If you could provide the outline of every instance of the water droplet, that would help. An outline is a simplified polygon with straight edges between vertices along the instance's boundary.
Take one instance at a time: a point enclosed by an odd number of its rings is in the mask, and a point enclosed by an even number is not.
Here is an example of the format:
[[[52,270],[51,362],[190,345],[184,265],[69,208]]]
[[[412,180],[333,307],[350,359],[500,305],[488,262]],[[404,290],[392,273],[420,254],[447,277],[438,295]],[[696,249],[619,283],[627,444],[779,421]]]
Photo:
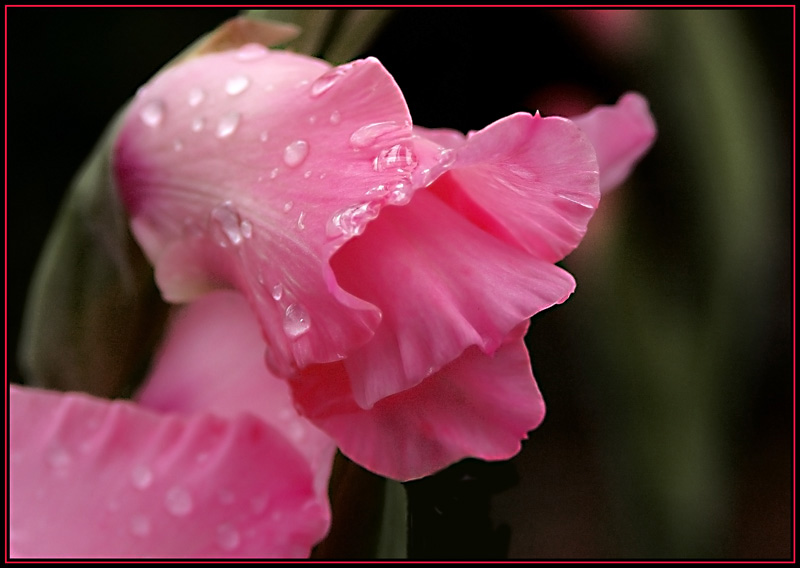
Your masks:
[[[138,465],[131,471],[131,481],[135,488],[143,490],[151,485],[154,477],[153,472],[146,466],[142,465]]]
[[[307,142],[303,140],[296,140],[285,147],[283,159],[286,164],[291,167],[295,167],[301,164],[307,156],[309,151],[309,146]]]
[[[269,136],[267,131],[262,131],[259,136],[259,139],[263,142],[269,141],[268,140]]]
[[[278,283],[273,288],[271,293],[272,297],[275,301],[279,301],[282,298],[283,294],[283,288],[282,284]]]
[[[305,229],[305,222],[304,224],[306,214],[305,212],[301,212],[298,217],[297,222],[297,227],[300,231]]]
[[[314,115],[313,115],[309,117],[308,121],[310,125],[314,125],[316,123],[317,119],[318,118]]]
[[[231,525],[227,523],[223,523],[217,527],[217,544],[223,549],[229,551],[235,550],[239,546],[241,539],[239,532]]]
[[[327,173],[323,172],[319,174],[319,178],[320,180],[325,179]]]
[[[411,185],[407,182],[402,180],[393,184],[389,189],[389,194],[387,198],[387,203],[394,205],[403,205],[408,203],[411,198]]]
[[[144,537],[150,535],[151,527],[150,520],[144,515],[138,514],[140,515],[134,515],[130,520],[129,527],[132,534],[139,537]]]
[[[269,504],[270,500],[269,495],[264,495],[257,497],[253,498],[250,502],[251,509],[254,514],[260,514],[264,512]]]
[[[312,173],[310,170],[308,170],[304,172],[303,176],[305,179],[309,179],[311,177]]]
[[[288,201],[284,204],[283,209],[284,212],[289,212],[293,208],[293,204],[294,205],[292,201]]]
[[[173,147],[176,152],[182,151],[184,147],[183,143],[180,139],[176,139],[173,143]]]
[[[186,516],[192,511],[193,505],[192,498],[188,491],[180,487],[174,487],[168,491],[165,497],[165,505],[168,511],[175,516]]]
[[[380,184],[369,189],[364,195],[371,196],[377,196],[379,197],[388,194],[388,188],[384,184]]]
[[[202,89],[198,88],[193,88],[189,91],[188,98],[188,102],[190,106],[195,107],[202,103],[205,99],[205,93]]]
[[[228,79],[225,85],[225,89],[226,93],[232,96],[238,95],[248,88],[250,84],[250,79],[245,75],[238,75]]]
[[[249,239],[252,237],[253,227],[249,221],[243,220],[240,225],[240,230],[241,234],[245,239]]]
[[[311,325],[310,318],[305,308],[300,304],[293,303],[286,308],[283,329],[289,337],[296,338],[302,335],[308,331]]]
[[[221,118],[218,124],[216,134],[220,138],[224,138],[233,134],[238,126],[241,116],[241,114],[237,112],[230,112]]]
[[[140,119],[148,126],[153,128],[159,126],[163,121],[165,113],[165,107],[164,102],[157,100],[148,103],[140,110]]]
[[[342,235],[350,237],[359,235],[363,233],[368,222],[376,218],[379,213],[379,207],[373,202],[368,202],[353,206],[338,212],[331,218],[326,228],[327,235],[332,238]]]
[[[442,166],[446,168],[452,166],[456,159],[457,155],[456,150],[452,149],[442,149],[437,158],[438,163]]]
[[[222,204],[214,208],[210,213],[213,233],[218,244],[223,247],[227,247],[229,244],[238,245],[242,242],[243,237],[239,217],[234,208],[231,201],[227,201]]]
[[[242,61],[249,61],[258,59],[268,54],[269,50],[263,45],[256,43],[248,43],[240,48],[236,53],[236,58]]]
[[[337,67],[327,72],[314,81],[311,87],[311,97],[318,97],[332,88],[346,72],[346,68],[342,67]]]
[[[394,121],[387,121],[383,122],[373,123],[362,126],[351,135],[350,140],[351,145],[357,148],[364,148],[373,144],[378,140],[398,131],[404,128],[409,128],[411,124],[405,123],[401,123]]]
[[[270,173],[269,175],[270,179],[275,179],[277,176],[279,172],[279,169],[277,168],[273,168]]]
[[[341,119],[341,115],[339,111],[333,111],[330,116],[329,119],[330,123],[335,125],[340,123]]]
[[[198,132],[202,131],[205,125],[205,119],[202,117],[197,117],[192,120],[191,127],[192,132]]]
[[[59,446],[51,449],[47,455],[47,462],[57,475],[62,475],[66,474],[69,467],[71,466],[73,459],[69,452],[64,448]]]
[[[410,148],[403,144],[397,144],[389,148],[382,150],[373,162],[374,169],[379,172],[392,170],[400,172],[405,172],[410,171],[416,168],[418,162],[416,156]]]

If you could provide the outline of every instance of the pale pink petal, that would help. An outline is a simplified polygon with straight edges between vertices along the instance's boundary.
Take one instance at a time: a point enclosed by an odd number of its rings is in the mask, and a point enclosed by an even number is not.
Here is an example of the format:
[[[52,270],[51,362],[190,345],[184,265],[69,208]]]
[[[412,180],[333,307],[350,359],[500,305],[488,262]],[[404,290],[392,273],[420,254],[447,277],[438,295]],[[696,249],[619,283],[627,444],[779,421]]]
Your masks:
[[[383,319],[374,339],[348,356],[344,363],[351,380],[355,399],[366,409],[382,398],[409,388],[455,359],[473,344],[488,354],[496,350],[513,328],[539,311],[565,300],[574,288],[574,279],[562,269],[503,242],[475,226],[429,191],[419,191],[408,206],[386,208],[361,236],[347,243],[333,258],[331,263],[344,289],[382,308]]]
[[[313,474],[303,456],[281,434],[250,414],[231,419],[196,414],[189,417],[158,414],[126,401],[109,402],[80,394],[65,394],[12,386],[10,394],[10,552],[13,557],[126,558],[130,557],[205,558],[236,557],[304,557],[324,535],[329,523],[329,510],[313,491]]]
[[[433,129],[415,125],[413,128],[414,134],[432,141],[444,148],[453,149],[463,145],[466,140],[466,136],[462,133],[454,129],[442,128]]]
[[[196,58],[162,73],[146,86],[126,113],[116,146],[115,170],[121,193],[131,216],[134,234],[155,266],[157,282],[169,301],[188,301],[212,288],[233,287],[242,291],[255,308],[270,348],[268,362],[283,377],[310,363],[332,361],[368,340],[381,318],[378,309],[340,289],[327,264],[329,256],[377,215],[388,199],[394,203],[413,194],[410,172],[433,159],[421,144],[416,155],[410,118],[400,90],[378,61],[370,58],[332,69],[324,62],[288,52],[269,52],[259,57],[242,57],[241,52],[226,52]]]
[[[429,475],[465,457],[475,457],[488,460],[508,459],[520,451],[520,440],[527,438],[527,432],[537,427],[544,417],[544,403],[532,375],[528,354],[522,339],[527,323],[516,328],[492,357],[475,348],[470,348],[459,358],[415,387],[379,401],[369,411],[359,407],[353,398],[343,364],[330,364],[311,368],[300,378],[291,382],[295,396],[307,416],[335,439],[343,453],[368,469],[381,475],[404,481]]]
[[[452,168],[431,186],[430,190],[479,227],[510,244],[546,261],[556,262],[573,250],[585,233],[587,224],[599,201],[597,162],[591,145],[584,134],[569,120],[558,117],[545,118],[519,113],[500,120],[468,137],[467,143],[451,152]]]
[[[624,181],[634,166],[650,148],[656,138],[656,126],[646,99],[638,93],[627,93],[620,98],[615,106],[599,106],[587,113],[571,119],[587,134],[595,149],[600,171],[600,188],[602,192],[611,190]]]
[[[256,319],[244,297],[233,291],[218,291],[207,295],[180,310],[173,318],[147,381],[135,398],[143,406],[163,412],[183,413],[208,412],[227,418],[234,418],[245,411],[253,414],[283,434],[307,460],[315,477],[315,484],[321,503],[327,499],[327,484],[336,447],[333,441],[296,412],[288,384],[272,375],[265,366],[263,356],[265,345]]]

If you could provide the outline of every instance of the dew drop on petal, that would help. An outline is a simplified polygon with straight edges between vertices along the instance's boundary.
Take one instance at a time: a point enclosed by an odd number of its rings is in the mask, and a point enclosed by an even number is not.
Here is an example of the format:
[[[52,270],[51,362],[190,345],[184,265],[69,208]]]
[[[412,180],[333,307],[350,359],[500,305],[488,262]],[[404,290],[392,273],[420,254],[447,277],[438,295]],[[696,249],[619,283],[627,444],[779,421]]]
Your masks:
[[[239,217],[234,208],[231,201],[227,201],[213,209],[210,215],[211,217],[212,231],[218,244],[223,247],[227,247],[229,244],[238,245],[242,242],[243,238]]]
[[[242,61],[250,61],[259,59],[267,55],[270,51],[264,46],[257,43],[247,43],[236,51],[236,58]]]
[[[197,117],[192,120],[191,127],[192,132],[198,132],[202,131],[205,125],[205,119],[202,117]]]
[[[191,513],[193,506],[192,498],[188,491],[180,487],[174,487],[165,494],[165,505],[168,511],[175,516],[183,517]]]
[[[153,480],[153,472],[146,466],[142,465],[138,465],[131,471],[131,481],[134,487],[138,489],[143,490],[150,486]]]
[[[202,103],[205,99],[205,93],[202,89],[198,88],[193,88],[189,91],[188,98],[188,102],[190,106],[195,107]]]
[[[298,217],[297,222],[297,227],[300,231],[305,229],[305,218],[306,214],[305,212],[301,212]]]
[[[144,515],[139,514],[132,517],[129,524],[130,531],[134,536],[141,537],[145,537],[150,534],[151,528],[150,520]]]
[[[318,97],[332,88],[345,73],[345,69],[338,67],[327,72],[314,81],[311,86],[311,97]]]
[[[293,204],[294,205],[292,201],[288,201],[284,204],[283,209],[284,212],[289,212],[293,208]]]
[[[308,170],[304,172],[303,176],[305,179],[309,179],[311,177],[312,173],[310,170]]]
[[[296,140],[285,147],[283,158],[286,164],[291,167],[295,167],[301,164],[307,157],[309,150],[309,146],[307,142],[303,140]]]
[[[238,126],[241,116],[241,114],[237,112],[230,112],[223,116],[218,123],[216,133],[217,137],[221,138],[225,138],[233,134]]]
[[[379,213],[379,207],[373,202],[366,202],[340,211],[331,218],[326,228],[326,234],[332,238],[342,235],[349,237],[362,234],[365,229],[368,222],[376,218]]]
[[[317,119],[318,118],[314,115],[311,115],[308,120],[309,124],[313,125],[316,123]]]
[[[148,126],[155,128],[163,122],[165,113],[165,106],[163,102],[159,100],[155,100],[148,103],[141,109],[140,114],[141,121]]]
[[[247,89],[250,84],[250,79],[245,75],[238,75],[227,79],[225,86],[226,93],[232,96],[238,95]]]
[[[293,303],[286,308],[283,327],[287,335],[292,338],[296,338],[307,332],[310,328],[311,322],[307,311],[301,304]]]
[[[401,180],[390,186],[387,202],[392,205],[403,205],[409,202],[411,198],[411,189],[410,184],[405,181]]]
[[[271,293],[272,297],[275,301],[279,301],[282,298],[283,294],[283,288],[282,284],[278,283],[272,289]]]
[[[335,125],[340,123],[341,121],[341,115],[339,111],[333,111],[330,116],[329,119],[330,123]]]
[[[269,176],[271,180],[272,179],[275,179],[277,176],[279,172],[279,169],[277,168],[273,168],[270,172]]]
[[[374,169],[379,172],[390,171],[406,172],[415,169],[418,162],[416,156],[410,148],[404,144],[397,144],[389,148],[382,150],[373,162]]]
[[[401,123],[394,121],[381,122],[368,124],[361,127],[352,133],[350,140],[351,145],[356,148],[365,148],[371,145],[381,138],[389,134],[396,132],[401,129],[410,127],[409,123]]]
[[[230,551],[234,550],[239,546],[241,539],[239,532],[229,523],[222,523],[217,528],[217,543],[223,550]]]
[[[446,168],[452,166],[456,159],[456,151],[453,149],[443,149],[439,154],[437,158],[438,163],[442,166]]]
[[[242,236],[246,239],[252,238],[253,231],[253,227],[251,223],[247,220],[243,220],[240,224],[240,231]]]

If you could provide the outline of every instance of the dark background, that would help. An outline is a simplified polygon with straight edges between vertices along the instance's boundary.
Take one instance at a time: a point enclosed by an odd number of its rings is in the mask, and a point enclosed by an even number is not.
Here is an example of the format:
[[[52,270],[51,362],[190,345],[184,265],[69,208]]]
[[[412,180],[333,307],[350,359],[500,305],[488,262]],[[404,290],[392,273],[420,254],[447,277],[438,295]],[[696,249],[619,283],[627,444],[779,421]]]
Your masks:
[[[376,55],[401,85],[417,125],[474,130],[513,112],[539,110],[546,115],[613,103],[625,90],[645,93],[659,125],[659,140],[628,183],[605,198],[583,245],[563,264],[575,274],[579,289],[570,301],[535,317],[529,339],[534,370],[548,405],[548,417],[509,466],[496,468],[497,493],[491,504],[491,522],[506,538],[511,558],[785,558],[793,554],[793,185],[793,8],[709,12],[647,11],[607,21],[592,13],[531,9],[434,9],[397,11],[365,55]],[[161,66],[199,36],[238,12],[230,9],[85,9],[7,8],[7,372],[11,380],[21,380],[15,358],[21,316],[32,270],[67,186],[115,111]]]

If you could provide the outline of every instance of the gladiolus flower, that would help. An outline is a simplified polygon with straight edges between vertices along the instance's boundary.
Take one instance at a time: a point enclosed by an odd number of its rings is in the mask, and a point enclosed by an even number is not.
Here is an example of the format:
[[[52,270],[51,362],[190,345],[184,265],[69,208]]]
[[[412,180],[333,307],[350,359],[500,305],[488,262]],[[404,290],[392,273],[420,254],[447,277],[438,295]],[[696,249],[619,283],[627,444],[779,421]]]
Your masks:
[[[308,557],[311,547],[324,537],[331,521],[326,488],[336,445],[294,410],[287,384],[271,376],[262,363],[263,342],[256,322],[245,301],[236,293],[219,291],[185,308],[176,318],[155,367],[136,404],[129,401],[109,401],[77,393],[60,393],[12,385],[10,407],[10,553],[15,558],[79,557],[262,558]]]
[[[167,301],[188,302],[217,287],[240,289],[256,313],[266,344],[266,362],[273,372],[290,380],[295,400],[304,414],[335,439],[345,454],[375,472],[399,479],[419,478],[466,456],[503,460],[517,452],[522,438],[542,420],[544,409],[522,341],[528,317],[567,298],[576,286],[570,274],[555,265],[578,244],[599,201],[598,163],[594,147],[582,128],[567,119],[517,113],[466,137],[452,132],[414,128],[400,89],[380,63],[371,58],[336,67],[305,56],[248,45],[238,50],[199,57],[164,71],[143,88],[123,119],[115,151],[115,175],[137,239],[155,267],[157,283]],[[623,153],[613,157],[627,164],[634,159]]]

